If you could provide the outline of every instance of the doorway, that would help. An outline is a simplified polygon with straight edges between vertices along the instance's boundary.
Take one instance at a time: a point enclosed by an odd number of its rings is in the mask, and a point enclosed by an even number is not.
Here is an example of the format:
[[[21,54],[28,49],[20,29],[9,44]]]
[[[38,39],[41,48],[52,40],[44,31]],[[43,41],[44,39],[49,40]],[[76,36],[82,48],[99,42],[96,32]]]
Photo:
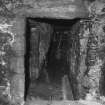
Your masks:
[[[31,18],[27,18],[26,31],[26,46],[25,65],[25,86],[25,98],[28,97],[32,97],[44,100],[64,100],[62,99],[74,100],[75,98],[74,92],[75,90],[73,86],[71,81],[73,81],[71,77],[70,76],[70,63],[68,60],[70,54],[70,50],[72,46],[72,39],[71,30],[74,24],[76,24],[80,19],[69,20],[55,19],[50,19],[34,18],[36,19]]]

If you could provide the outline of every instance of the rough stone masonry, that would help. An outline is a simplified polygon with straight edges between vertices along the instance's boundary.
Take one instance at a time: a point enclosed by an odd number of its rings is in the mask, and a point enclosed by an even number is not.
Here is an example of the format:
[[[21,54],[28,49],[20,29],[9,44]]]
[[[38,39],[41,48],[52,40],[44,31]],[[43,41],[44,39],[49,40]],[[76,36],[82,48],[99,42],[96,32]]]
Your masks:
[[[43,0],[41,1],[37,1],[31,0],[33,1],[21,0],[1,0],[0,3],[0,104],[5,105],[3,104],[12,105],[10,104],[19,105],[23,105],[24,103],[24,91],[25,81],[24,66],[25,44],[25,24],[26,26],[25,19],[28,17],[42,17],[64,19],[82,18],[82,22],[83,26],[81,30],[80,29],[79,40],[80,46],[78,72],[75,78],[77,81],[78,92],[79,98],[81,98],[85,95],[86,95],[86,99],[84,100],[89,100],[88,102],[86,101],[80,101],[85,104],[90,104],[89,101],[98,101],[102,100],[103,103],[105,101],[104,94],[105,96],[104,87],[105,74],[104,70],[105,62],[104,56],[105,42],[104,38],[105,36],[105,6],[104,1],[100,0],[100,1],[96,0],[95,2],[89,3],[86,6],[83,0],[79,0],[79,2],[76,2],[76,0],[64,1],[65,0],[51,1],[47,1]],[[71,64],[72,69],[76,70],[72,64],[74,63]],[[90,90],[87,94],[86,89]],[[75,56],[73,59],[75,60]],[[68,104],[70,103],[65,103]]]

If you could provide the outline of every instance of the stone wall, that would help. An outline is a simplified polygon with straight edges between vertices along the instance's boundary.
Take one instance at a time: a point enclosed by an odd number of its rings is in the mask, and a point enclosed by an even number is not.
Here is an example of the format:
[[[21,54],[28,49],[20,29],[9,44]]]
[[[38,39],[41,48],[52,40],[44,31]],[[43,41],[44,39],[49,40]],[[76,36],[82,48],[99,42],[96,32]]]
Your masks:
[[[4,102],[6,101],[12,103],[21,103],[21,105],[24,101],[24,47],[24,29],[25,31],[24,27],[25,23],[24,24],[24,19],[12,19],[2,18],[1,16],[0,23],[0,53],[1,51],[0,58],[0,76],[0,91],[1,93],[0,100],[3,100]],[[0,101],[1,102],[3,101]]]
[[[85,94],[86,98],[86,99],[91,100],[103,99],[102,95],[105,95],[104,88],[104,79],[105,81],[104,70],[105,61],[104,57],[105,53],[104,52],[105,46],[104,42],[105,28],[104,30],[105,24],[105,18],[104,20],[105,14],[104,7],[104,3],[96,2],[95,2],[89,7],[90,12],[90,16],[89,19],[85,19],[82,21],[82,25],[76,26],[81,26],[81,29],[79,30],[81,34],[80,34],[76,36],[78,33],[74,33],[76,38],[73,43],[71,51],[73,56],[71,56],[72,58],[70,62],[71,62],[71,67],[72,73],[76,82],[77,82],[77,85],[73,84],[77,92],[76,95],[79,94],[80,97],[77,97],[77,99],[84,97]],[[7,1],[6,7],[8,8],[3,7],[3,5],[1,5],[0,14],[1,14],[0,21],[0,100],[1,104],[5,104],[9,102],[11,104],[23,104],[24,102],[24,84],[25,79],[24,78],[24,65],[25,45],[25,40],[24,36],[25,28],[25,17],[23,12],[20,12],[20,13],[17,19],[16,17],[21,9],[16,9],[21,7],[22,5],[21,1],[14,2],[14,5],[10,4]],[[64,15],[70,12],[71,10],[66,12],[67,8],[63,11],[63,15],[59,10],[62,8],[52,9],[50,7],[51,13],[52,14],[46,15],[47,13],[49,13],[47,6],[45,10],[45,6],[44,7],[45,11],[44,12],[45,14],[41,17],[45,16],[50,17],[56,17],[56,14],[59,13],[58,17],[61,18],[69,18],[70,16],[74,19],[75,15],[71,16],[72,15]],[[37,10],[35,13],[34,17],[37,16],[41,16],[39,15],[44,11],[39,11],[39,6]],[[30,9],[31,12],[27,13],[33,15],[33,10],[36,10],[34,9]],[[12,10],[13,6],[17,8],[12,11],[9,11],[9,9]],[[42,48],[40,44],[40,50],[43,50],[43,46]],[[55,14],[52,15],[53,11]],[[27,8],[32,8],[28,6]],[[22,16],[21,15],[20,17],[21,13],[23,13]],[[76,13],[79,12],[78,10]],[[49,3],[52,4],[52,2]],[[44,5],[44,3],[41,4]],[[24,10],[23,8],[22,11]]]
[[[78,41],[75,41],[73,42],[72,53],[74,55],[71,55],[72,59],[70,59],[71,61],[71,69],[72,73],[74,76],[74,80],[76,80],[77,84],[76,86],[74,82],[74,87],[76,87],[78,84],[78,89],[74,88],[76,89],[79,95],[78,99],[83,98],[89,100],[98,100],[103,99],[104,91],[104,78],[105,80],[104,73],[104,52],[104,34],[105,36],[104,29],[105,22],[104,15],[104,4],[99,2],[95,2],[91,5],[90,10],[90,16],[88,19],[84,19],[80,21],[81,22],[74,26],[74,30],[75,28],[73,35],[79,36],[79,38],[77,38]],[[76,49],[75,44],[77,47],[79,45]],[[77,46],[76,43],[78,42]],[[75,40],[76,40],[76,38],[74,38]],[[75,30],[78,29],[77,31]],[[76,56],[79,55],[78,57]],[[77,32],[79,33],[76,33]],[[77,62],[79,63],[76,63]]]

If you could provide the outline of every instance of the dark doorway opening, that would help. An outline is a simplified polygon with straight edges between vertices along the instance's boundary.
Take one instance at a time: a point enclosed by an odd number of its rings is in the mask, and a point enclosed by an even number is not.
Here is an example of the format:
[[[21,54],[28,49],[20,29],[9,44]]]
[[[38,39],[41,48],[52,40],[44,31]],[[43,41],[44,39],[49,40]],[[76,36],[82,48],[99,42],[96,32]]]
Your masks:
[[[39,98],[45,100],[62,100],[64,99],[73,100],[75,99],[74,95],[74,91],[75,91],[72,86],[70,75],[70,64],[68,61],[68,57],[70,54],[70,52],[69,51],[72,45],[71,30],[74,24],[75,24],[81,19],[67,20],[48,19],[32,18],[27,18],[26,25],[26,46],[25,65],[25,99],[26,97],[30,98],[29,97]]]

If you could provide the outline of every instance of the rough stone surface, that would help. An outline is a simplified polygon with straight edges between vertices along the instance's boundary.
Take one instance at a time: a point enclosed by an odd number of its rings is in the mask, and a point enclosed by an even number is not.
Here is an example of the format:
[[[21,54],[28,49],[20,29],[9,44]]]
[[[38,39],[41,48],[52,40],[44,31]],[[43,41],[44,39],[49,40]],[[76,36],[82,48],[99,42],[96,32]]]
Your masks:
[[[102,81],[104,81],[104,70],[103,72],[104,66],[104,34],[105,36],[104,30],[103,28],[105,24],[104,16],[103,7],[104,9],[103,3],[95,2],[94,2],[91,8],[90,19],[88,20],[83,20],[84,25],[82,25],[86,27],[82,28],[83,32],[83,33],[81,32],[80,36],[82,35],[82,38],[80,37],[80,65],[78,70],[79,70],[77,78],[78,80],[78,85],[79,93],[80,97],[82,97],[84,93],[86,95],[86,99],[89,100],[96,100],[101,99],[104,94],[104,90],[103,89],[104,85]],[[104,99],[103,100],[104,102]]]
[[[11,80],[11,85],[10,89],[11,95],[11,99],[12,103],[16,104],[20,104],[21,105],[24,101],[23,102],[24,94],[24,83],[25,83],[24,79],[24,75],[23,75],[18,74],[14,75],[12,79],[14,80]]]
[[[11,97],[10,92],[10,80],[12,77],[12,73],[10,67],[10,61],[9,61],[12,56],[13,58],[14,52],[11,47],[11,46],[13,39],[13,34],[10,30],[12,26],[12,24],[8,24],[8,21],[7,23],[5,18],[2,18],[1,20],[0,27],[1,35],[0,33],[1,41],[1,45],[0,47],[1,51],[1,55],[0,59],[1,63],[1,70],[2,68],[1,72],[1,76],[0,76],[2,80],[0,83],[0,87],[1,87],[0,91],[2,92],[1,95],[1,99],[4,97],[6,97],[8,101]]]
[[[64,18],[71,19],[77,17],[87,17],[88,15],[88,10],[83,0],[79,0],[78,2],[75,0],[71,1],[65,0],[66,1],[62,0],[53,1],[49,0],[50,1],[46,0],[40,0],[42,1],[32,0],[29,1],[25,0],[3,0],[3,1],[1,0],[0,3],[1,4],[0,9],[0,13],[2,16],[9,17],[7,16],[12,17],[17,16],[38,17],[42,17],[59,18]]]
[[[24,62],[24,50],[25,46],[24,41],[25,41],[24,36],[23,37],[25,28],[24,29],[25,22],[24,24],[25,19],[22,19],[18,17],[41,17],[58,18],[71,19],[79,17],[88,17],[88,12],[91,12],[90,13],[90,20],[83,20],[83,23],[86,24],[86,28],[84,24],[81,30],[80,30],[83,36],[82,37],[76,34],[75,36],[76,38],[73,37],[73,42],[71,51],[72,53],[70,58],[71,60],[72,79],[74,79],[75,83],[72,83],[74,88],[75,93],[76,97],[77,95],[81,97],[85,95],[87,95],[86,99],[90,98],[87,96],[91,96],[94,99],[100,98],[103,98],[98,95],[105,95],[104,86],[104,82],[105,78],[104,73],[105,75],[104,69],[105,61],[104,57],[105,53],[104,52],[105,48],[104,39],[105,31],[104,26],[105,28],[105,21],[104,17],[105,17],[104,3],[96,2],[94,2],[88,9],[91,11],[88,11],[85,5],[81,5],[83,2],[80,0],[80,2],[74,2],[77,0],[71,1],[56,1],[54,2],[41,0],[43,1],[33,1],[35,0],[30,1],[24,0],[25,1],[19,0],[1,0],[0,3],[0,16],[1,14],[0,21],[0,70],[0,98],[1,102],[8,103],[8,102],[4,102],[6,97],[9,102],[12,98],[12,102],[23,102],[24,92],[24,66],[23,68]],[[45,56],[46,49],[44,49],[46,45],[45,42],[41,41],[39,46],[40,50],[40,63],[44,58],[44,54]],[[80,61],[80,65],[76,66],[79,61]],[[17,16],[18,18],[14,18]],[[76,45],[80,45],[79,47]],[[79,90],[77,89],[79,86]],[[13,62],[14,60],[15,64]],[[85,94],[88,93],[90,94]],[[78,96],[77,99],[79,98]]]
[[[16,45],[14,44],[17,38],[15,37],[19,35],[20,35],[18,31],[18,27],[17,29],[14,24],[16,24],[17,20],[15,19],[13,20],[9,18],[2,17],[0,20],[1,21],[0,24],[0,40],[1,38],[0,45],[0,49],[1,55],[0,53],[1,69],[2,69],[0,74],[1,80],[0,85],[1,89],[0,87],[1,96],[0,99],[4,101],[5,104],[5,101],[10,102],[10,103],[14,101],[14,102],[16,101],[17,103],[17,100],[14,100],[18,97],[17,96],[18,95],[19,98],[20,95],[22,101],[23,101],[24,96],[24,69],[23,71],[24,67],[23,65],[24,61],[24,57],[22,60],[22,56],[21,57],[21,58],[16,60],[17,54],[18,56],[21,56],[16,53],[16,51],[20,52],[19,54],[24,55],[23,54],[24,52],[23,53],[24,46],[21,52],[21,50],[20,47],[23,47],[21,45],[15,48]],[[21,73],[19,74],[23,76],[23,78],[20,78],[20,76],[15,77],[16,73]],[[18,35],[14,29],[15,28],[16,28],[18,33]],[[15,86],[16,83],[19,86]],[[23,46],[24,44],[23,45],[24,39],[22,42]],[[22,98],[21,95],[22,94],[23,94]],[[12,99],[13,97],[14,99],[13,101]],[[20,102],[21,103],[19,99],[18,102]],[[19,42],[18,42],[19,44],[21,43]],[[18,93],[17,95],[18,92],[19,93],[19,96]],[[5,98],[7,99],[2,99]],[[18,51],[18,49],[20,50]],[[21,62],[21,66],[20,64]],[[21,84],[20,82],[21,80]],[[23,90],[22,92],[21,90],[22,90]],[[16,93],[16,90],[17,92],[17,93]],[[20,92],[22,93],[20,94]]]
[[[25,104],[26,105],[36,105],[34,104],[41,105],[103,105],[105,104],[101,103],[93,101],[94,102],[90,101],[86,101],[82,100],[78,101],[70,101],[66,100],[60,101],[48,101],[37,99],[32,98],[32,100],[28,100]]]

